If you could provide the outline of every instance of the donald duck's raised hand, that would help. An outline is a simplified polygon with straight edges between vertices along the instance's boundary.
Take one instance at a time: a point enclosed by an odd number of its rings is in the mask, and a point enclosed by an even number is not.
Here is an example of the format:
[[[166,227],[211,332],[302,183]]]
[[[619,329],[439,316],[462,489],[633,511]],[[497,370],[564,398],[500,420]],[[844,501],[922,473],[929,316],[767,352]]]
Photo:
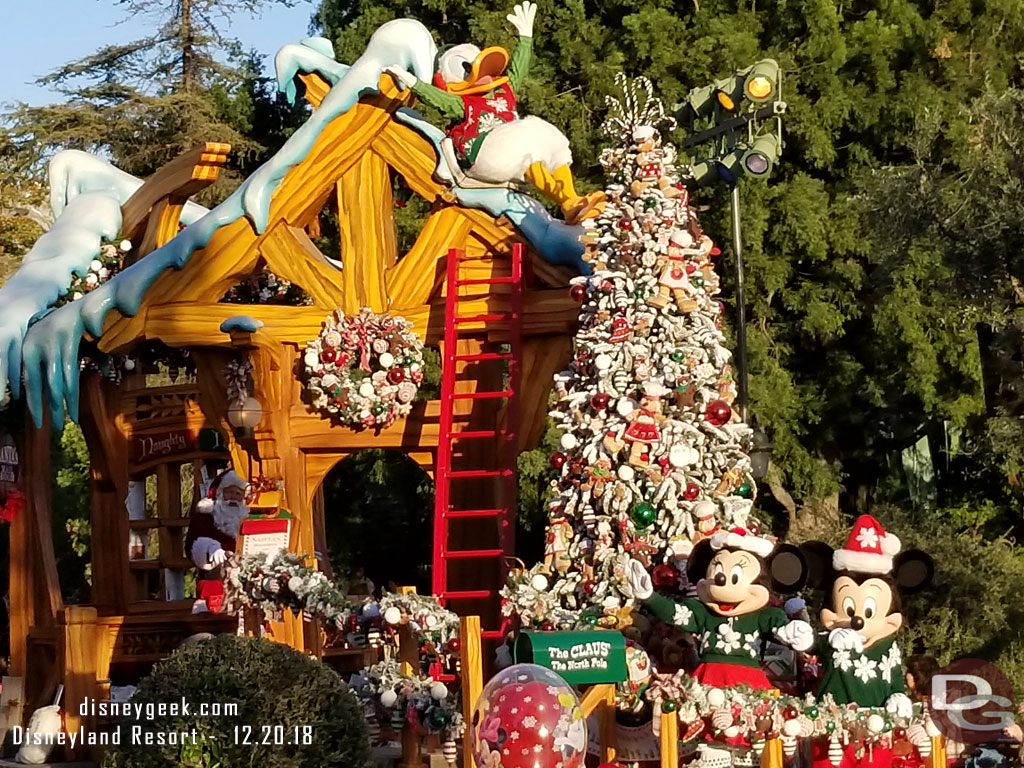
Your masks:
[[[536,3],[527,1],[515,5],[513,12],[507,15],[507,18],[517,30],[521,37],[532,37],[535,17],[537,8]]]

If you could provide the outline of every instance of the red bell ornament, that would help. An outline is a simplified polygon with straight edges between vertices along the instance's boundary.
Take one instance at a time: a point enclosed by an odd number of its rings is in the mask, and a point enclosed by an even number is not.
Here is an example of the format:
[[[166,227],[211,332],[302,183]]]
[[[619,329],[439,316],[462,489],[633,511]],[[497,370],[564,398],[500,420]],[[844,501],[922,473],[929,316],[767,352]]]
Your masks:
[[[717,399],[708,403],[705,413],[706,420],[712,425],[716,427],[720,427],[728,423],[732,415],[732,408],[725,400]]]

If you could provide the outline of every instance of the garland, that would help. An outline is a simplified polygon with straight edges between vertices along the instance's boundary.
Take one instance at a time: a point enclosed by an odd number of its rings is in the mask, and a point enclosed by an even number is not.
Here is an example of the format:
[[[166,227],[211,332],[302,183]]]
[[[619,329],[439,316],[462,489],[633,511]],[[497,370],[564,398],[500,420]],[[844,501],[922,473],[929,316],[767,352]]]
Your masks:
[[[419,641],[450,646],[458,634],[459,620],[457,615],[441,607],[435,598],[413,594],[405,595],[386,593],[379,602],[369,597],[359,603],[350,601],[324,574],[308,564],[303,556],[285,551],[269,556],[261,553],[239,560],[230,568],[226,581],[226,591],[229,605],[259,610],[274,620],[281,620],[286,609],[316,618],[342,632],[355,633],[361,628],[371,628],[382,623],[390,629],[405,625]]]
[[[314,409],[340,422],[359,428],[390,426],[397,418],[408,414],[423,379],[423,342],[411,329],[411,324],[403,318],[374,312],[364,307],[358,314],[348,317],[337,311],[337,320],[329,316],[319,337],[308,343],[303,359],[303,378],[309,401]]]
[[[85,295],[108,281],[120,271],[122,262],[123,256],[132,250],[132,243],[128,240],[122,240],[117,246],[112,243],[106,243],[102,245],[96,258],[92,260],[86,272],[82,275],[74,274],[68,289],[54,305],[59,306],[81,299]]]
[[[247,277],[241,282],[230,289],[221,299],[221,303],[231,303],[253,305],[309,306],[313,303],[311,297],[299,286],[271,272],[265,265],[261,270]]]
[[[811,693],[801,697],[783,694],[776,690],[755,690],[744,687],[716,688],[705,686],[693,679],[687,672],[681,670],[673,674],[656,674],[644,696],[661,712],[678,712],[681,739],[685,742],[703,740],[721,743],[733,748],[750,749],[759,754],[766,740],[781,737],[786,753],[795,751],[797,740],[823,738],[829,740],[829,760],[837,766],[845,749],[851,744],[866,751],[876,746],[888,747],[906,757],[915,749],[923,759],[930,754],[930,739],[939,732],[917,703],[910,717],[899,717],[881,708],[871,708],[837,704],[829,693],[817,700]]]
[[[386,659],[352,676],[349,683],[352,688],[363,701],[367,715],[382,720],[390,719],[393,724],[409,725],[421,733],[433,733],[446,732],[450,738],[459,738],[464,728],[464,721],[457,696],[443,683],[430,676],[401,674],[399,663],[393,659]]]

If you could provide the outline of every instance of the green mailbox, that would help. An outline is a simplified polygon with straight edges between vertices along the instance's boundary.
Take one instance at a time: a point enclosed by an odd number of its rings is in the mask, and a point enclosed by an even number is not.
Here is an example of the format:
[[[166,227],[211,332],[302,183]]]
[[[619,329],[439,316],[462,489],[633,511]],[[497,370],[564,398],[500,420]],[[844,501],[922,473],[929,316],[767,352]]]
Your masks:
[[[545,632],[524,630],[519,633],[514,646],[514,662],[519,663],[532,663],[551,669],[572,685],[622,682],[628,678],[626,659],[626,640],[619,631],[602,630],[571,632]]]

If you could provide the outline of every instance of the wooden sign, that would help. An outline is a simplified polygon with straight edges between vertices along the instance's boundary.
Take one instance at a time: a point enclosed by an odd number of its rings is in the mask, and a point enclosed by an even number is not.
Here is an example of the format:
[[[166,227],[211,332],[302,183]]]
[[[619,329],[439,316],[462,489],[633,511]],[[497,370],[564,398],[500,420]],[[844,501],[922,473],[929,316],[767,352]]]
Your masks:
[[[196,448],[197,442],[195,434],[188,430],[169,430],[164,432],[140,435],[135,435],[133,441],[133,462],[137,464],[157,459],[193,452]]]
[[[16,444],[10,435],[5,434],[0,436],[0,488],[17,485],[19,477],[19,456]]]
[[[624,636],[618,631],[597,630],[581,632],[538,632],[523,630],[518,636],[514,646],[514,658],[516,663],[533,663],[550,669],[557,673],[569,684],[618,683],[628,679]]]
[[[288,550],[291,525],[293,519],[292,515],[285,510],[281,509],[273,516],[248,516],[241,524],[239,534],[241,541],[240,552],[245,557],[262,553],[269,556],[278,552]]]

